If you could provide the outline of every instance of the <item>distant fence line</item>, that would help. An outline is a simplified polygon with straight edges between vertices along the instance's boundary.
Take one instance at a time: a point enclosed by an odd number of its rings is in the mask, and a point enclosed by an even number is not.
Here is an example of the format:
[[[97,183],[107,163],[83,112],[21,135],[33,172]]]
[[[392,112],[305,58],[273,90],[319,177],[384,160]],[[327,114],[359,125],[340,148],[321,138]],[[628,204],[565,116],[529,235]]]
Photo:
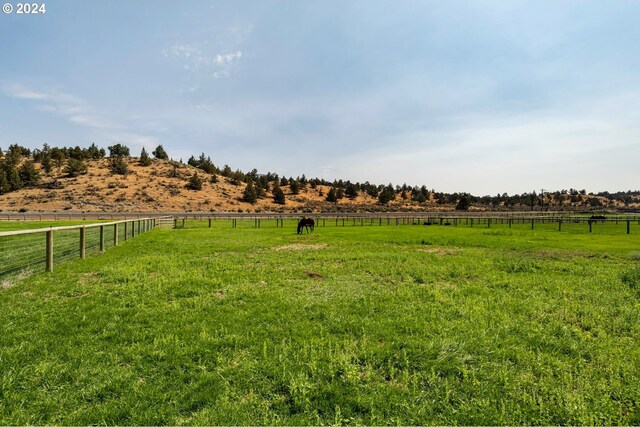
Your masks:
[[[0,212],[0,221],[50,221],[73,220],[125,220],[134,219],[172,217],[181,219],[212,220],[232,219],[243,220],[268,219],[291,219],[306,216],[314,218],[350,218],[375,218],[411,218],[421,220],[435,218],[502,219],[512,218],[515,220],[525,218],[539,218],[571,220],[575,218],[579,219],[594,213],[590,212],[544,211],[493,211],[489,212],[479,211],[423,211],[421,212],[315,212],[279,213],[275,212],[267,213],[213,212],[141,212],[135,213],[117,212],[89,212],[85,213],[69,212],[28,212],[24,213],[12,212]],[[620,213],[606,214],[607,220],[640,220],[640,213]]]
[[[103,252],[109,247],[118,245],[120,241],[129,239],[163,225],[172,223],[172,219],[160,218],[141,218],[139,219],[82,225],[41,228],[0,232],[0,279],[13,274],[18,274],[36,270],[39,266],[48,272],[53,271],[54,263],[66,259],[79,257],[84,259],[88,253]]]
[[[483,216],[457,215],[453,216],[428,214],[408,216],[386,215],[347,216],[331,214],[327,215],[317,214],[306,214],[307,217],[314,219],[317,228],[329,225],[344,226],[421,225],[431,225],[454,226],[463,225],[472,227],[483,226],[489,228],[493,225],[500,224],[507,224],[509,228],[517,224],[530,224],[533,231],[536,224],[557,224],[558,231],[562,231],[563,224],[587,224],[589,233],[593,231],[593,224],[626,224],[626,234],[631,234],[631,224],[640,225],[640,215],[615,216],[595,219],[587,216],[523,216],[519,217],[511,216]],[[186,215],[173,217],[173,228],[185,228],[187,220],[208,221],[208,227],[212,228],[212,222],[222,220],[230,222],[231,228],[237,228],[238,220],[253,223],[253,228],[261,228],[263,220],[275,222],[275,227],[283,228],[285,219],[298,219],[301,215],[284,217],[275,215],[246,215],[241,218],[214,216],[190,217]]]

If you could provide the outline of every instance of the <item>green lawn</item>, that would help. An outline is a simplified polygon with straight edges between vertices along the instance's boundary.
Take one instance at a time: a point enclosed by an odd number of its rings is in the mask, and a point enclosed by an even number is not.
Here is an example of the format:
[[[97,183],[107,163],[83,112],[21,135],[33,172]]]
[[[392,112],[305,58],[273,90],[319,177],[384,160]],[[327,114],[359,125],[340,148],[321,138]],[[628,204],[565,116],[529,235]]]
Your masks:
[[[540,424],[640,424],[640,233],[635,229],[626,236],[624,224],[596,225],[590,235],[585,224],[568,225],[559,233],[555,224],[513,227],[375,226],[317,227],[314,234],[297,236],[292,221],[279,228],[264,220],[259,230],[247,222],[232,230],[228,221],[214,221],[213,227],[188,221],[186,229],[153,231],[126,242],[100,256],[57,264],[53,273],[33,275],[0,292],[0,424],[146,424],[231,424],[235,425],[382,424]]]

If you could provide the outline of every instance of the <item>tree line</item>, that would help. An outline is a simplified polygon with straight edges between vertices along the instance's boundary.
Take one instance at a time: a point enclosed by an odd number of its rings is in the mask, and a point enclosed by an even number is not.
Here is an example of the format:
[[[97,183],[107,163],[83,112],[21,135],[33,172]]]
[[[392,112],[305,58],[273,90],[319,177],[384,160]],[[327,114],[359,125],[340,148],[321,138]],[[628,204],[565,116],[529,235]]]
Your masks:
[[[233,169],[227,164],[221,167],[216,166],[210,157],[203,153],[198,157],[191,155],[186,164],[201,170],[211,183],[217,183],[220,175],[233,185],[245,184],[242,200],[248,203],[256,203],[258,199],[271,197],[276,204],[286,204],[286,198],[282,187],[289,187],[290,194],[294,196],[308,188],[329,187],[325,195],[322,188],[317,190],[325,201],[336,203],[345,198],[355,201],[361,194],[377,199],[379,204],[386,205],[397,200],[419,204],[431,203],[454,206],[459,210],[467,210],[472,205],[487,208],[517,209],[528,208],[532,210],[566,206],[595,208],[608,206],[619,202],[627,206],[639,198],[640,191],[632,191],[612,193],[605,192],[596,194],[574,189],[538,193],[534,192],[511,195],[504,193],[493,196],[475,196],[468,193],[452,193],[438,192],[425,186],[392,185],[376,185],[367,181],[363,183],[340,180],[329,181],[318,178],[307,179],[305,175],[287,178],[271,172],[260,174],[255,168],[249,172]],[[88,147],[51,147],[45,143],[41,149],[30,149],[16,144],[10,145],[5,152],[0,147],[0,195],[40,184],[41,173],[34,165],[39,162],[41,171],[48,175],[54,168],[71,178],[88,172],[88,160],[98,160],[107,157],[107,151],[93,143]],[[108,147],[109,168],[113,174],[125,175],[130,172],[127,159],[131,157],[130,149],[121,143]],[[152,165],[152,158],[169,161],[173,164],[175,174],[176,168],[184,162],[171,160],[161,144],[150,153],[143,147],[137,162],[142,166]],[[202,190],[204,179],[195,172],[189,179],[187,187],[193,190]]]

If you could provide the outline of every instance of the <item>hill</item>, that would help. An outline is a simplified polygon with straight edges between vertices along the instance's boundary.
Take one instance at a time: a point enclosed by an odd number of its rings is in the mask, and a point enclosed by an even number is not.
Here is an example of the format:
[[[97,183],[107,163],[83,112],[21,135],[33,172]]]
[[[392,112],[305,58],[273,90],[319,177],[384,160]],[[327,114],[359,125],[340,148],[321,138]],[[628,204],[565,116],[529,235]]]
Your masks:
[[[66,162],[60,162],[46,173],[41,162],[32,162],[25,156],[17,163],[23,165],[28,162],[37,172],[38,177],[24,187],[4,192],[0,189],[0,211],[143,212],[328,212],[454,210],[461,197],[467,197],[471,203],[470,210],[522,210],[561,209],[570,210],[637,209],[640,205],[640,197],[634,194],[624,197],[625,202],[616,197],[588,194],[584,191],[573,190],[545,194],[543,198],[534,193],[511,196],[505,195],[477,197],[461,193],[447,194],[416,187],[382,186],[337,181],[330,183],[323,180],[295,180],[295,185],[299,185],[298,195],[291,184],[293,180],[283,180],[280,186],[285,196],[285,204],[274,203],[273,193],[273,176],[253,175],[256,181],[262,180],[262,193],[254,204],[242,200],[250,176],[239,171],[231,173],[229,169],[210,173],[194,166],[170,160],[152,159],[147,167],[142,165],[139,158],[122,157],[127,174],[114,173],[111,158],[83,159],[88,171],[74,176],[69,176]],[[203,187],[199,190],[189,189],[189,181],[195,174],[201,179]],[[335,203],[326,200],[332,188],[339,194]],[[390,194],[389,201],[381,204],[379,196],[386,189]]]

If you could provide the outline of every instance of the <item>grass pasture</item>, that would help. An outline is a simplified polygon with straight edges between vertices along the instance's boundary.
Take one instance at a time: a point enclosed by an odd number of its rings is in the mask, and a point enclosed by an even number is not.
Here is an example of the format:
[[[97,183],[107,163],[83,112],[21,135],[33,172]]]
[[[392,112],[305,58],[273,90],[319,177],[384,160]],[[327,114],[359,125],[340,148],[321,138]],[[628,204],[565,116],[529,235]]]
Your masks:
[[[229,222],[187,222],[185,230],[158,229],[123,243],[100,256],[60,263],[51,274],[35,274],[0,292],[0,424],[175,424],[293,425],[324,424],[488,424],[585,425],[640,424],[640,236],[636,228],[627,236],[623,224],[597,224],[590,235],[583,224],[568,225],[559,233],[555,224],[507,227],[377,226],[317,227],[314,234],[297,236],[292,221],[279,229],[265,220],[259,230],[247,221],[232,229]]]

